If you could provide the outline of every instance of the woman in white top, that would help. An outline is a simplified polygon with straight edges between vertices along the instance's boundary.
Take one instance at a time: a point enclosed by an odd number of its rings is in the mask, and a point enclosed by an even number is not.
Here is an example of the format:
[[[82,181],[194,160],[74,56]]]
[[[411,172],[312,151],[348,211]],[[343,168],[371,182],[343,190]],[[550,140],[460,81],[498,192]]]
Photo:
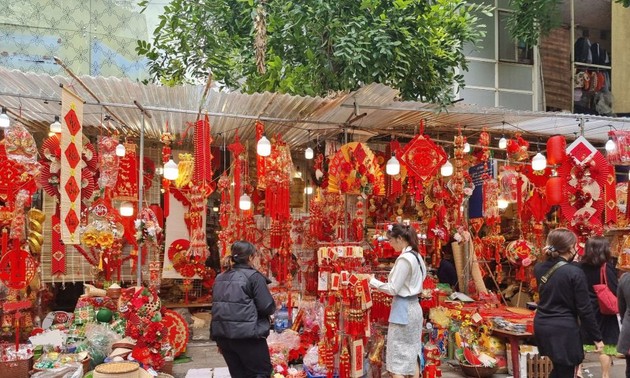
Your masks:
[[[395,251],[401,252],[389,274],[387,282],[382,282],[374,278],[370,279],[370,285],[378,290],[394,296],[390,313],[386,351],[386,368],[392,377],[411,377],[418,378],[420,374],[421,336],[423,321],[423,316],[418,297],[422,290],[424,279],[426,275],[426,267],[418,251],[418,239],[416,230],[408,225],[400,224],[393,224],[387,234],[390,244]]]

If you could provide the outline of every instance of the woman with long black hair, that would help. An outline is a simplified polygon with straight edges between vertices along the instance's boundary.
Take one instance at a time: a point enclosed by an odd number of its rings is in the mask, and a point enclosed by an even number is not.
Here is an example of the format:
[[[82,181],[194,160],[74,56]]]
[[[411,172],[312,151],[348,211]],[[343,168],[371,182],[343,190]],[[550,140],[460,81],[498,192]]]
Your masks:
[[[408,377],[418,378],[420,374],[421,334],[423,322],[423,316],[418,297],[422,290],[424,280],[426,276],[426,267],[422,258],[419,253],[417,232],[413,227],[403,224],[393,224],[387,233],[390,244],[394,250],[400,253],[392,269],[389,274],[387,282],[382,282],[374,278],[370,279],[370,285],[378,290],[393,296],[389,320],[386,349],[386,368],[393,378]]]

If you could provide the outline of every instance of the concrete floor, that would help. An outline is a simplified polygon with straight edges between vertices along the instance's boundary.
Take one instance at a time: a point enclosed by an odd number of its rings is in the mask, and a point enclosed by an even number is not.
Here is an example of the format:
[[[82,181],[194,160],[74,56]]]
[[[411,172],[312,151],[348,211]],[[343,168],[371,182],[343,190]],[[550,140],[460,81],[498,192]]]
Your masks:
[[[193,341],[188,346],[186,355],[192,358],[191,362],[174,365],[173,374],[175,378],[186,378],[188,371],[195,369],[220,368],[225,368],[226,366],[224,359],[218,352],[215,342],[207,342]],[[584,378],[597,378],[601,377],[601,368],[596,354],[592,353],[588,353],[584,363]],[[625,373],[625,359],[615,358],[613,364],[610,374],[610,378],[623,378]],[[460,378],[464,377],[459,368],[444,362],[442,369],[442,378]],[[212,378],[212,375],[205,371],[202,378]],[[511,377],[505,374],[495,374],[494,377],[498,378],[503,377]],[[218,378],[219,374],[215,374],[214,378]],[[193,378],[202,377],[198,375]],[[225,369],[218,370],[224,372]],[[221,374],[222,378],[226,376]],[[188,378],[192,377],[192,373]]]

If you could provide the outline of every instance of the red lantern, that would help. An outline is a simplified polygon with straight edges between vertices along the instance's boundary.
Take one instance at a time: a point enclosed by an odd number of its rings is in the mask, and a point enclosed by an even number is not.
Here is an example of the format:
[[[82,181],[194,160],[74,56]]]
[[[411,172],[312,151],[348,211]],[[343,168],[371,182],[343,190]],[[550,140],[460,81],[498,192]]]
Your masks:
[[[546,183],[546,200],[549,205],[559,205],[562,201],[562,178],[558,176],[551,176]]]
[[[557,165],[561,164],[564,160],[566,156],[566,138],[562,135],[556,135],[549,138],[547,142],[547,161],[549,165]]]

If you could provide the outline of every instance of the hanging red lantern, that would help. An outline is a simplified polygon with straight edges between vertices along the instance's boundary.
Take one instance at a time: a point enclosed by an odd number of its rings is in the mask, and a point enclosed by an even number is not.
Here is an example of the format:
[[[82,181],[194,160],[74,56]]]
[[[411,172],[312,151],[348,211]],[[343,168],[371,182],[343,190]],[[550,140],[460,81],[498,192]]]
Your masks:
[[[557,165],[562,163],[566,156],[566,138],[562,135],[554,135],[548,139],[547,144],[547,161],[549,165]]]
[[[548,205],[559,205],[562,201],[562,178],[558,176],[553,176],[548,179],[546,186],[546,197]]]

